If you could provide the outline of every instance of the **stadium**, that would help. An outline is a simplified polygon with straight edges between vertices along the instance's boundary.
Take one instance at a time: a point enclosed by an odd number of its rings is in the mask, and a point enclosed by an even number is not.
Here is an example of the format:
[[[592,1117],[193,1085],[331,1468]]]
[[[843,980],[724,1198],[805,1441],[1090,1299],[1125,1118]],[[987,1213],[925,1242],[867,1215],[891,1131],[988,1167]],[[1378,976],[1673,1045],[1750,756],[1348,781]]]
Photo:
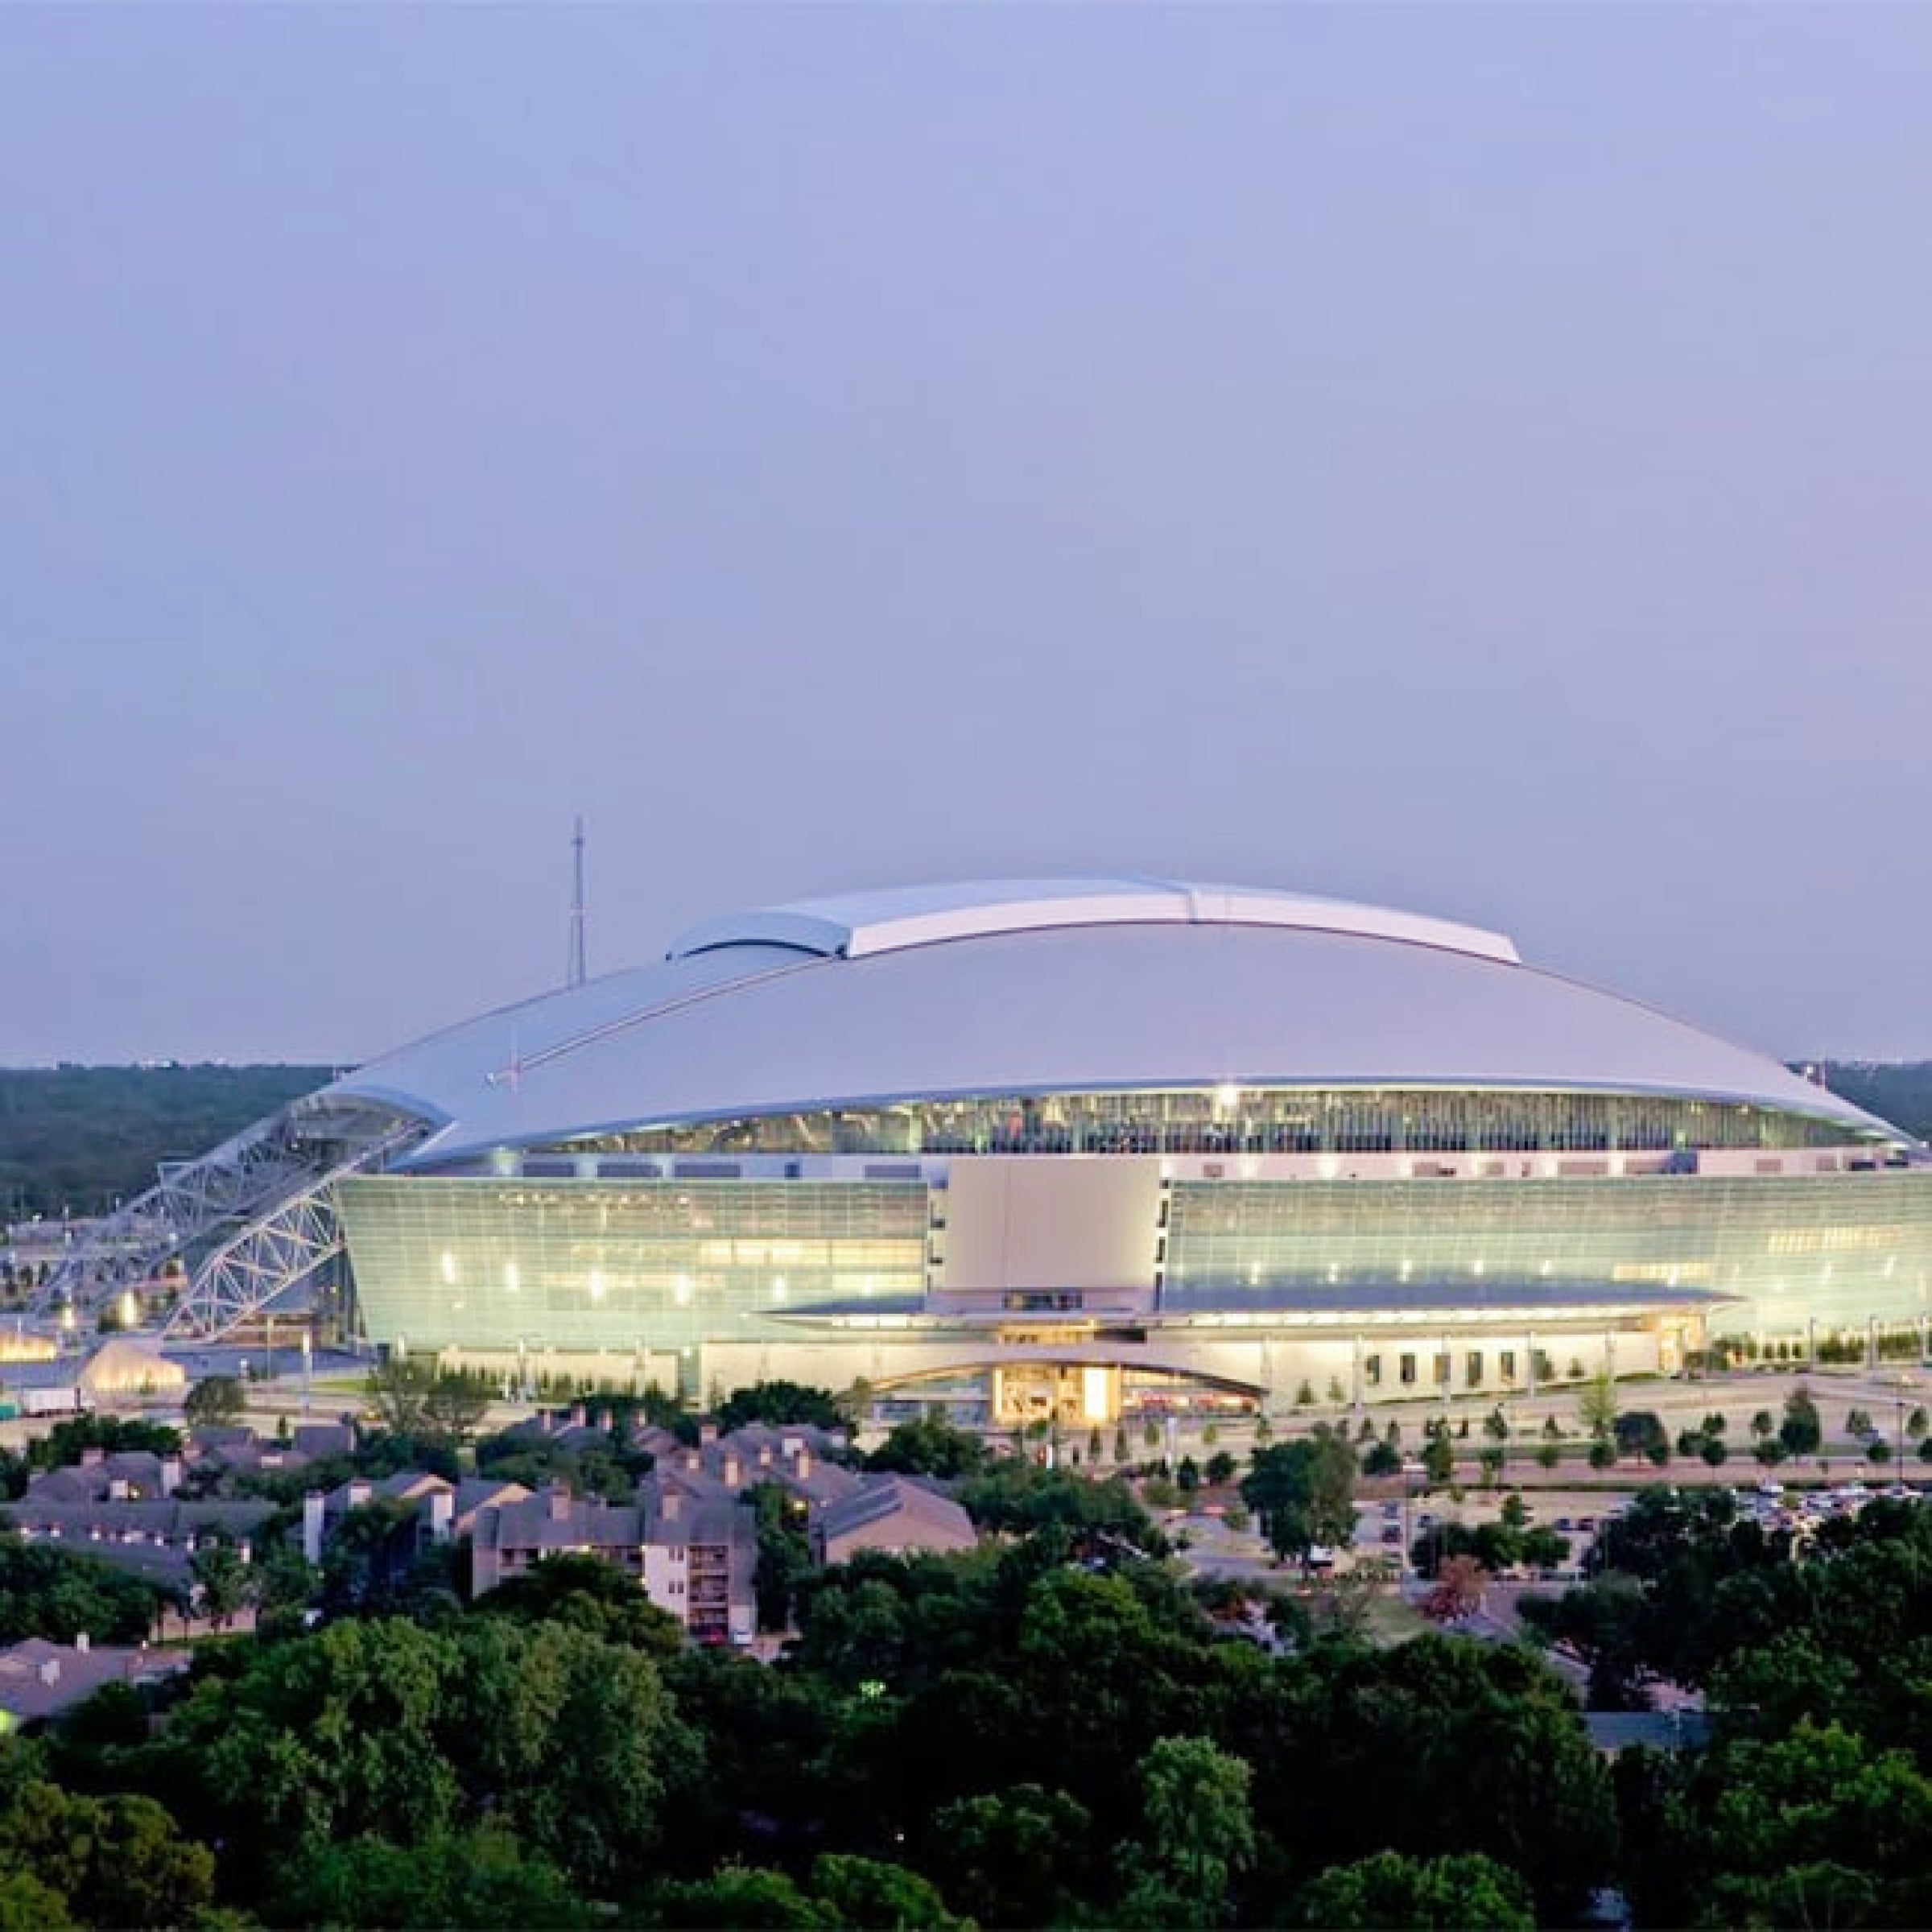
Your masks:
[[[946,1405],[964,1421],[1097,1424],[1137,1413],[1516,1392],[1598,1373],[1672,1372],[1715,1335],[1809,1340],[1823,1332],[1923,1332],[1932,1282],[1932,1167],[1899,1131],[1773,1062],[1634,1003],[1527,965],[1501,935],[1439,919],[1268,890],[1102,879],[935,886],[810,902],[716,920],[684,934],[663,958],[470,1020],[375,1061],[177,1170],[53,1283],[55,1298],[81,1305],[164,1250],[184,1255],[190,1281],[171,1322],[176,1336],[213,1337],[332,1281],[367,1344],[514,1373],[675,1388],[688,1398],[774,1376]]]

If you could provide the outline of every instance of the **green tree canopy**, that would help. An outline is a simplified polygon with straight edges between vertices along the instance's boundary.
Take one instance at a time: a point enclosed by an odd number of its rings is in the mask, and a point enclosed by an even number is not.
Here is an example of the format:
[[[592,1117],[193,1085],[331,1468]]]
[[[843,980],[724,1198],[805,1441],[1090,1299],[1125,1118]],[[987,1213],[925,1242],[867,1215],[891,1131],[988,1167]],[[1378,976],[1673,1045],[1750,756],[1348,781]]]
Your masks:
[[[270,1923],[295,1926],[379,1926],[434,1932],[456,1926],[476,1932],[555,1932],[598,1922],[590,1905],[574,1893],[559,1868],[499,1826],[488,1825],[407,1845],[374,1835],[305,1845],[283,1870],[266,1911]]]
[[[716,1418],[720,1429],[728,1432],[754,1422],[774,1425],[809,1424],[830,1431],[844,1426],[844,1418],[836,1397],[828,1389],[782,1379],[760,1381],[733,1391],[716,1409]]]
[[[1005,1790],[954,1801],[934,1814],[926,1859],[945,1897],[959,1909],[988,1927],[1061,1923],[1073,1915],[1094,1883],[1092,1818],[1085,1808],[1063,1791],[1023,1782]]]
[[[1532,1932],[1536,1922],[1526,1889],[1518,1874],[1483,1854],[1445,1854],[1427,1860],[1385,1851],[1350,1864],[1330,1868],[1303,1889],[1298,1902],[1302,1924],[1340,1932],[1393,1932],[1393,1929],[1417,1928],[1417,1932]]]
[[[188,1391],[184,1401],[183,1411],[185,1421],[191,1426],[232,1424],[239,1419],[246,1409],[246,1394],[240,1379],[232,1375],[213,1375],[199,1381]]]
[[[867,1456],[865,1466],[869,1470],[908,1473],[948,1479],[976,1474],[987,1464],[987,1453],[982,1439],[936,1416],[928,1416],[895,1424],[879,1447]]]
[[[1786,1397],[1777,1435],[1788,1454],[1796,1456],[1816,1455],[1823,1439],[1822,1422],[1816,1405],[1807,1388],[1801,1383]]]
[[[1354,1527],[1353,1488],[1356,1466],[1354,1451],[1344,1435],[1322,1425],[1310,1436],[1257,1449],[1240,1488],[1243,1501],[1254,1513],[1278,1556],[1304,1558],[1315,1544],[1344,1545],[1352,1539]]]
[[[0,1643],[11,1643],[31,1636],[68,1644],[83,1634],[100,1642],[139,1644],[149,1637],[162,1600],[156,1587],[97,1559],[39,1542],[28,1543],[11,1533],[0,1534]]]
[[[184,1836],[171,1813],[150,1797],[126,1794],[96,1798],[72,1795],[47,1781],[31,1779],[13,1788],[0,1810],[0,1869],[24,1875],[60,1899],[66,1912],[88,1926],[164,1926],[191,1923],[212,1901],[216,1861],[208,1847]],[[31,1896],[14,1901],[16,1909],[31,1901]]]
[[[505,1580],[477,1600],[478,1614],[508,1616],[526,1622],[556,1621],[609,1642],[665,1660],[679,1655],[684,1646],[684,1629],[677,1619],[650,1601],[637,1582],[604,1558],[592,1554],[564,1553],[539,1558],[523,1573]]]

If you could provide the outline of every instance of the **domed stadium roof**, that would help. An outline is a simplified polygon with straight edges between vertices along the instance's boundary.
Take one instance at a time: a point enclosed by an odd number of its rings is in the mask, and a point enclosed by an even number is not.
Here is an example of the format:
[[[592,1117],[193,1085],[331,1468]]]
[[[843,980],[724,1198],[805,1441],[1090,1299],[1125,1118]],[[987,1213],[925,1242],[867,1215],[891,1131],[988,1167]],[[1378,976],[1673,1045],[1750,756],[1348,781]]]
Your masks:
[[[1133,879],[935,886],[803,903],[708,923],[680,938],[665,960],[495,1011],[369,1063],[333,1091],[381,1101],[439,1124],[409,1165],[634,1127],[923,1098],[1232,1085],[1563,1090],[1684,1096],[1788,1110],[1843,1124],[1849,1140],[1894,1130],[1769,1059],[1628,1001],[1523,965],[1508,939],[1446,920],[1285,893]]]

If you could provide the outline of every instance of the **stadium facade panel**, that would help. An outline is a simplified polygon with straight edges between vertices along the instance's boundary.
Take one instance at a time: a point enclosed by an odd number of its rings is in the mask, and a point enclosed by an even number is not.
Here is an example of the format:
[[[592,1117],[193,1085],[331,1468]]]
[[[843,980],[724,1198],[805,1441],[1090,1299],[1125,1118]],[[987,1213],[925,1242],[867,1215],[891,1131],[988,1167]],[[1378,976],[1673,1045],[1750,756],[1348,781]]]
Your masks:
[[[1600,1367],[1669,1369],[1715,1332],[1781,1336],[1923,1323],[1932,1290],[1932,1170],[1897,1131],[1769,1060],[1636,1005],[1528,967],[1500,935],[1428,917],[1246,889],[1128,880],[935,887],[814,902],[716,921],[685,936],[663,961],[481,1018],[369,1064],[332,1091],[423,1124],[386,1172],[346,1178],[335,1189],[364,1323],[378,1344],[605,1380],[654,1379],[696,1395],[765,1375],[900,1389],[989,1421],[1096,1422],[1162,1404],[1290,1402],[1299,1394],[1517,1391]]]

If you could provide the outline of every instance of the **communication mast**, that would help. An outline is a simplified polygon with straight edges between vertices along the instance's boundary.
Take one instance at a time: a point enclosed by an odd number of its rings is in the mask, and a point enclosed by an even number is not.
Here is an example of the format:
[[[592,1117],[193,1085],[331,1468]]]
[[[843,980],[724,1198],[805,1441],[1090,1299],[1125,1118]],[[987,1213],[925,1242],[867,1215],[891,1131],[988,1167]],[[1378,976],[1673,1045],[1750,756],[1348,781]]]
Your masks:
[[[574,874],[567,983],[571,988],[582,985],[587,979],[585,935],[584,872],[584,822],[581,815],[576,818],[573,840]]]

